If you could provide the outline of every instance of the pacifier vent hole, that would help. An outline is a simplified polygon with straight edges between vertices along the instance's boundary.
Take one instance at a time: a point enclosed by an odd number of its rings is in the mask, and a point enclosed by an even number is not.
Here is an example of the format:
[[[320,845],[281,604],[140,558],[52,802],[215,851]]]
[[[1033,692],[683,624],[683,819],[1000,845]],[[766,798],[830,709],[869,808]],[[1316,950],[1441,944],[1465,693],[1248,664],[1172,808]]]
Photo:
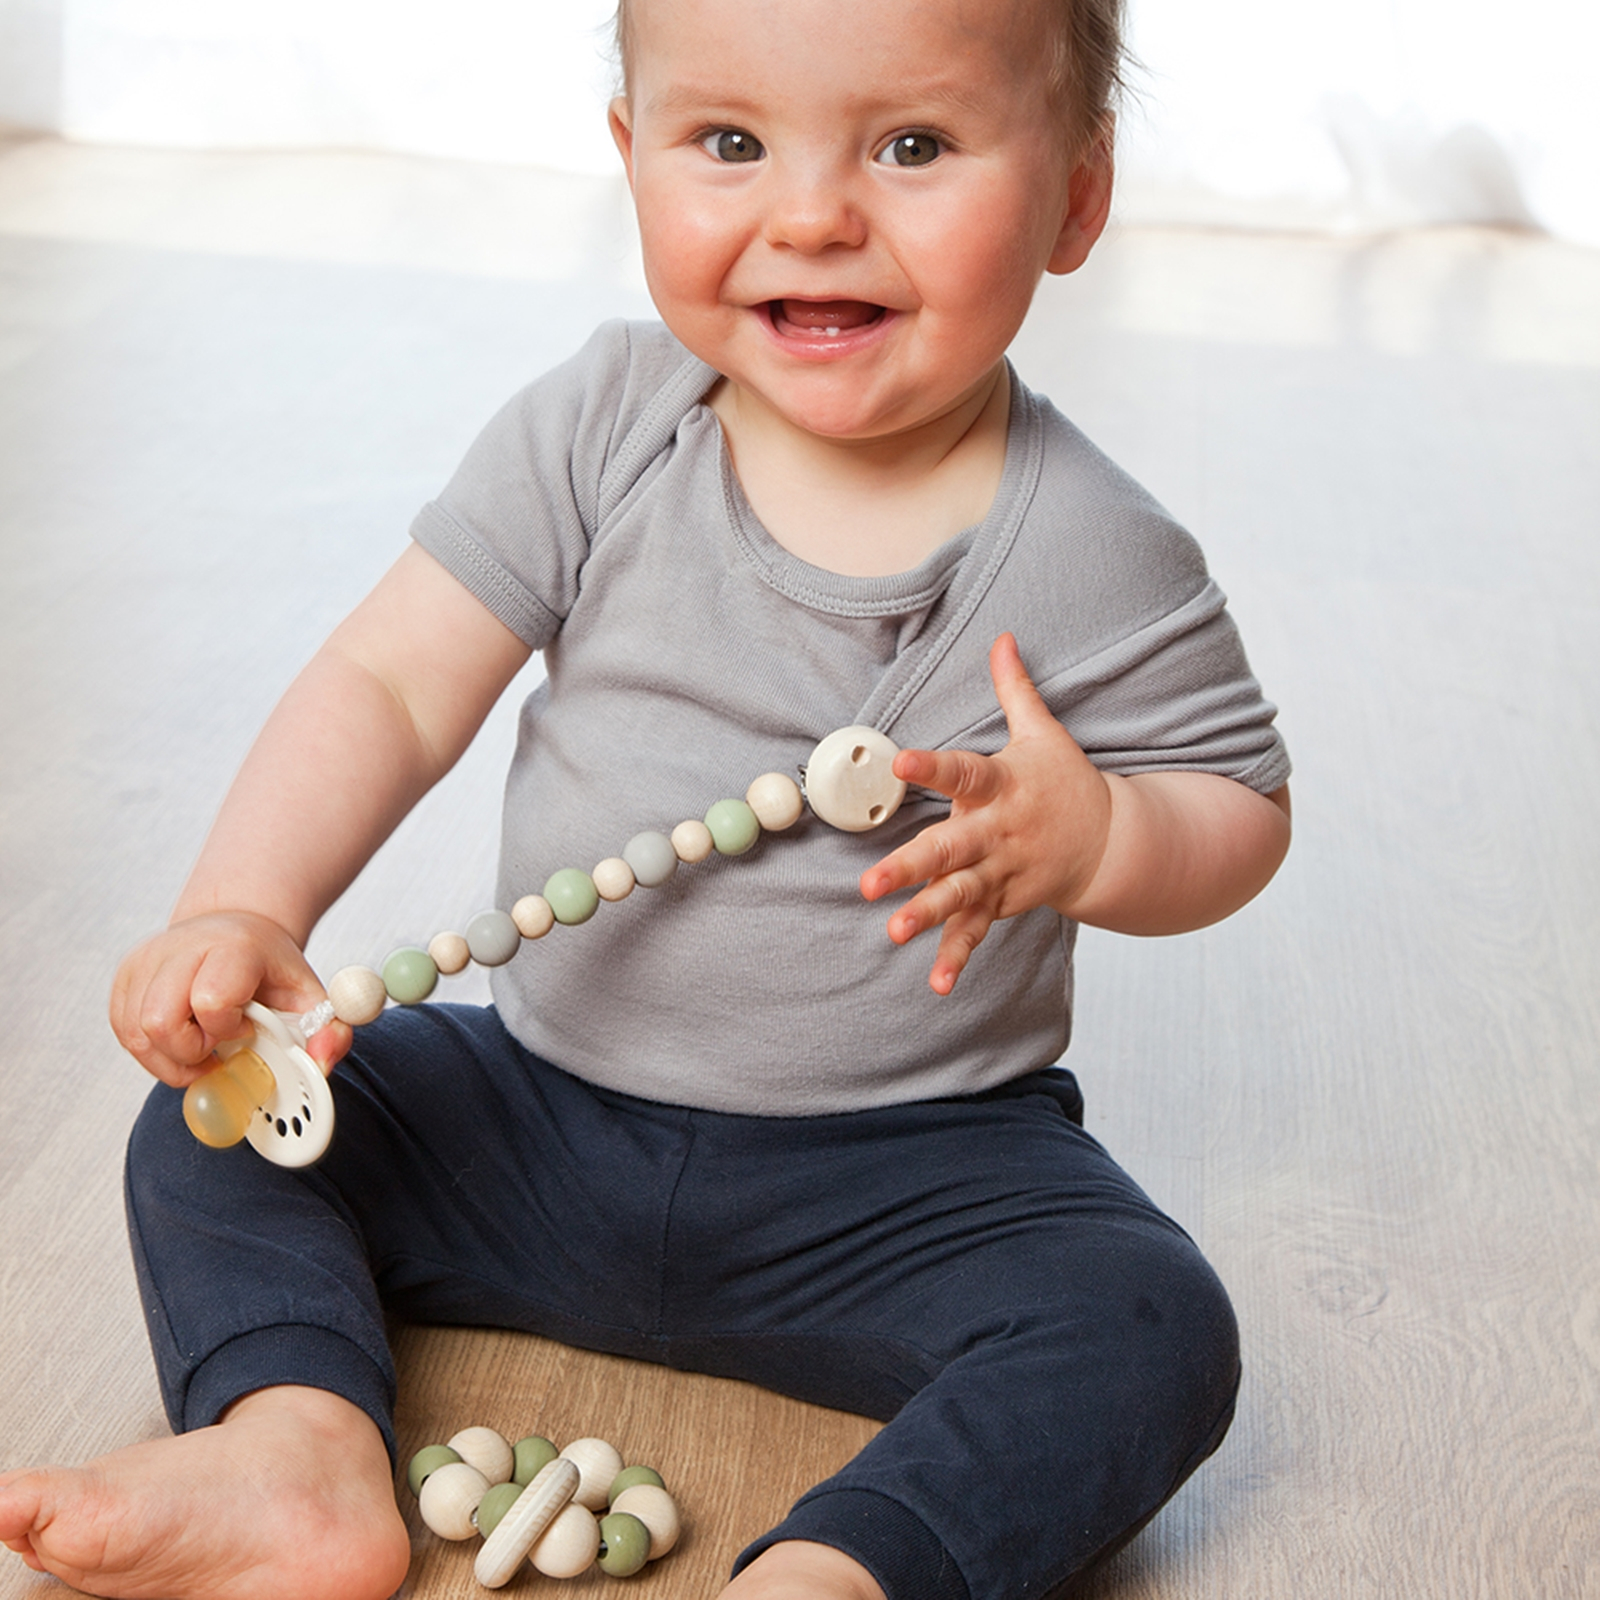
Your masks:
[[[852,747],[850,754],[850,760],[853,765],[860,766],[866,764],[870,759],[870,753],[863,744]]]
[[[872,806],[868,811],[869,820],[875,824],[879,822],[883,819],[885,808],[881,804]]]
[[[280,1137],[287,1137],[288,1130],[286,1122],[283,1118],[278,1118],[275,1123],[276,1130]]]

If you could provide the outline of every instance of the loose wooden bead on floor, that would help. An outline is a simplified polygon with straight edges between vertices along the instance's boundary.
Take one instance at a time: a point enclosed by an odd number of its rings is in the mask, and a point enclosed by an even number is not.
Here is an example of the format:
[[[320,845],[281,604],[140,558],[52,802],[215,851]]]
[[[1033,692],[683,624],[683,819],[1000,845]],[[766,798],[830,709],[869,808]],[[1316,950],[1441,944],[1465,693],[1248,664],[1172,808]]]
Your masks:
[[[428,1476],[440,1467],[459,1461],[460,1456],[446,1445],[435,1444],[424,1447],[415,1453],[408,1464],[407,1481],[413,1495],[420,1495],[421,1489]]]
[[[483,1426],[473,1426],[460,1431],[447,1440],[447,1447],[455,1451],[461,1459],[476,1468],[492,1486],[511,1480],[514,1468],[513,1446],[496,1430]]]
[[[527,1485],[551,1461],[557,1458],[559,1452],[553,1442],[543,1436],[530,1435],[519,1439],[513,1447],[514,1459],[513,1480],[520,1485]]]
[[[612,1512],[600,1519],[601,1548],[598,1557],[599,1565],[609,1576],[624,1577],[633,1575],[647,1565],[652,1541],[649,1530],[639,1518],[629,1512]]]
[[[471,1516],[490,1486],[488,1478],[464,1460],[439,1467],[428,1475],[419,1494],[419,1510],[425,1524],[439,1536],[449,1540],[462,1541],[472,1537],[476,1530]]]
[[[575,1578],[594,1564],[601,1542],[598,1522],[593,1512],[575,1500],[560,1511],[542,1536],[532,1548],[529,1559],[538,1571],[552,1578]]]
[[[606,1509],[611,1484],[625,1466],[620,1454],[608,1441],[590,1437],[574,1441],[563,1448],[562,1456],[576,1465],[580,1472],[580,1484],[574,1495],[575,1501],[593,1511]]]
[[[611,1509],[615,1513],[626,1513],[638,1518],[650,1532],[651,1540],[649,1559],[654,1561],[665,1555],[676,1545],[681,1529],[680,1516],[675,1502],[667,1491],[650,1484],[639,1484],[625,1490],[613,1503]]]
[[[492,1485],[477,1506],[473,1519],[478,1532],[486,1540],[520,1497],[524,1485],[518,1484],[514,1479]]]

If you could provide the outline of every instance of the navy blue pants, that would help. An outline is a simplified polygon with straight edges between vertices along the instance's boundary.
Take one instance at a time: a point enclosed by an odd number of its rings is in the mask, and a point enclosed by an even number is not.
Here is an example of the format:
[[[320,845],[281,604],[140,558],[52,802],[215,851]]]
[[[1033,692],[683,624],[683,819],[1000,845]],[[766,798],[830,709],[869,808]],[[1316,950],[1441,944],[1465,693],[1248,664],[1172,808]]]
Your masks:
[[[599,1350],[732,1377],[890,1423],[851,1464],[806,1495],[739,1563],[781,1538],[813,1539],[845,1550],[873,1571],[891,1600],[1011,1600],[1048,1594],[1137,1531],[1220,1441],[1231,1418],[1239,1371],[1236,1326],[1224,1291],[1195,1247],[1081,1129],[1076,1083],[1065,1071],[1036,1074],[998,1094],[806,1119],[731,1116],[652,1103],[591,1087],[523,1050],[488,1009],[440,1006],[393,1012],[365,1030],[333,1079],[339,1131],[319,1167],[291,1173],[241,1147],[222,1153],[199,1147],[182,1125],[178,1092],[156,1088],[130,1141],[127,1198],[134,1253],[165,1402],[175,1430],[208,1425],[238,1396],[274,1383],[307,1384],[341,1393],[372,1415],[391,1445],[395,1381],[383,1319],[504,1326]]]

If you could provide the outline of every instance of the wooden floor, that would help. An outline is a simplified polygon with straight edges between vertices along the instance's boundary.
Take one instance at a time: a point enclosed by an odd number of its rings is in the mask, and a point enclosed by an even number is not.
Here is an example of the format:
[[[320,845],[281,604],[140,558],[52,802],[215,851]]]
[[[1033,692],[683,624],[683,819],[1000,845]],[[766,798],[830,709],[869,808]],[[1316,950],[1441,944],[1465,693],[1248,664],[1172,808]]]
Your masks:
[[[1019,366],[1200,533],[1234,605],[1295,753],[1296,850],[1264,898],[1221,929],[1164,943],[1085,938],[1075,1049],[1093,1131],[1197,1234],[1236,1297],[1248,1371],[1238,1423],[1221,1453],[1092,1588],[1099,1600],[1397,1596],[1416,1600],[1569,1600],[1600,1595],[1600,256],[1530,237],[1475,231],[1345,240],[1121,231],[1077,278],[1051,283],[1018,347]],[[108,1035],[103,1000],[118,953],[160,923],[229,774],[288,674],[402,545],[409,520],[498,401],[612,314],[645,310],[618,185],[518,171],[363,158],[159,156],[32,143],[0,151],[0,1085],[0,1463],[76,1458],[163,1430],[121,1232],[118,1156],[145,1082]],[[643,1583],[640,1600],[709,1596],[740,1545],[869,1437],[871,1426],[729,1385],[624,1367],[499,1334],[404,1331],[401,1430],[407,1448],[471,1422],[610,1436],[631,1456],[655,1458],[680,1489],[692,1524],[683,1549]],[[508,706],[328,920],[312,949],[325,971],[475,906],[488,890]],[[419,1535],[407,1594],[426,1600],[473,1593],[466,1552]],[[0,1600],[36,1600],[54,1588],[4,1557]]]

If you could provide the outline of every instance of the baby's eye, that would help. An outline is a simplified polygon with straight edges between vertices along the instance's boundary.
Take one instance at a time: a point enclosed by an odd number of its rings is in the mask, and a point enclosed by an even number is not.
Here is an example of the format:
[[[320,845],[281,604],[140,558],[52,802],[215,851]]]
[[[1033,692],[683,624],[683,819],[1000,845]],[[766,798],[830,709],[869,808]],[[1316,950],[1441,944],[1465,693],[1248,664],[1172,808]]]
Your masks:
[[[717,160],[729,163],[745,163],[758,160],[765,155],[764,148],[754,136],[737,129],[717,129],[703,136],[700,142],[702,147]]]
[[[874,158],[880,163],[904,167],[924,166],[936,160],[942,152],[941,142],[935,135],[924,132],[909,132],[895,136]]]

